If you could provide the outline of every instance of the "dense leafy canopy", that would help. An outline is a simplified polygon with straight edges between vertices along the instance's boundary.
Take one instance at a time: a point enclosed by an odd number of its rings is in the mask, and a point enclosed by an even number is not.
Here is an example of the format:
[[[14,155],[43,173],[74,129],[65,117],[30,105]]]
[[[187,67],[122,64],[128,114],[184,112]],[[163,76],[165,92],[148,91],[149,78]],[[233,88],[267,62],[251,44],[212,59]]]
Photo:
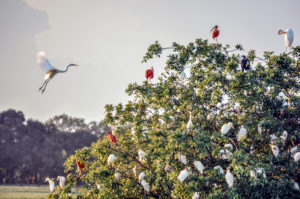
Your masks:
[[[243,73],[240,67],[241,53],[245,53],[239,44],[233,50],[219,44],[209,44],[207,40],[198,39],[186,46],[174,43],[168,56],[164,73],[159,76],[156,84],[138,83],[130,84],[126,92],[135,99],[126,104],[106,105],[106,114],[105,123],[111,127],[117,139],[117,144],[112,143],[107,139],[100,139],[90,147],[79,150],[65,162],[66,171],[69,172],[67,186],[50,195],[49,198],[71,198],[70,188],[79,182],[83,184],[76,198],[193,198],[268,198],[296,198],[300,193],[295,187],[295,183],[300,181],[299,161],[294,161],[294,155],[299,149],[300,115],[299,86],[300,60],[299,62],[300,47],[293,48],[292,52],[277,55],[272,52],[265,52],[263,58],[257,58],[253,49],[246,56],[252,62],[251,70]],[[165,49],[157,42],[149,47],[143,62],[170,51]],[[76,158],[85,163],[87,171],[82,173],[76,168],[75,162]],[[226,169],[233,175],[233,186],[229,187],[225,179]],[[228,132],[221,134],[221,129],[224,124],[228,124]],[[116,159],[108,164],[109,154],[114,154]],[[183,70],[188,74],[186,78],[181,79]],[[203,164],[203,172],[196,167]],[[137,177],[144,171],[145,177]],[[278,156],[274,149],[280,150]],[[191,123],[187,126],[189,119]]]

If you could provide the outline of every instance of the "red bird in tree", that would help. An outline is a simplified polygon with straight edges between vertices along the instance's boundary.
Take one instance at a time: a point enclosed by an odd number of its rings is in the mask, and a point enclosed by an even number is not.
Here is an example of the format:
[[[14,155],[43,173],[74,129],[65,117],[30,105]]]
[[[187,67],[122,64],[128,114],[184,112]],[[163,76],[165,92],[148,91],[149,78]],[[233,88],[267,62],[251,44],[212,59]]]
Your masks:
[[[147,84],[149,84],[149,81],[151,85],[151,79],[153,79],[154,75],[154,70],[152,66],[151,69],[147,69],[145,73],[145,76],[147,80]]]
[[[216,26],[212,28],[210,32],[212,32],[212,37],[216,42],[217,43],[218,43],[217,38],[219,36],[219,32],[217,24]]]
[[[79,167],[80,173],[81,171],[86,172],[85,168],[85,164],[84,163],[80,163],[80,162],[76,157],[76,162],[78,169]]]
[[[109,131],[105,134],[108,136],[108,137],[111,143],[112,141],[115,145],[116,143],[116,136],[111,133],[113,132]]]

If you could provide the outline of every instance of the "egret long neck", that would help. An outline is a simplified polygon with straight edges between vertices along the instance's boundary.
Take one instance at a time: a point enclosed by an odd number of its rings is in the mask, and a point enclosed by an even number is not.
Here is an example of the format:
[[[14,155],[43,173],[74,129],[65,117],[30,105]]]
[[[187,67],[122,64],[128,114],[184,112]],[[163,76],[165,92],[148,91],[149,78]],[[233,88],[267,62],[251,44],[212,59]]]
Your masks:
[[[67,72],[69,68],[71,65],[67,65],[65,70],[59,70],[57,71],[62,73],[64,72]]]

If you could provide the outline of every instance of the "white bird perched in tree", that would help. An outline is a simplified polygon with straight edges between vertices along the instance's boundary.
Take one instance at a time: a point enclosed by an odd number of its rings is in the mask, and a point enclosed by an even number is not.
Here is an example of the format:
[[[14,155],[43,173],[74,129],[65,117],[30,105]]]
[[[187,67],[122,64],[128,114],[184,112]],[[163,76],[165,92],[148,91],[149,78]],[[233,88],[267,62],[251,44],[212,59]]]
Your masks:
[[[247,130],[242,126],[244,125],[242,125],[238,133],[237,137],[237,141],[241,141],[244,137],[245,139],[247,135]]]
[[[279,152],[279,147],[278,146],[274,144],[270,144],[271,149],[274,156],[277,157],[278,156],[280,151]]]
[[[192,197],[192,199],[200,199],[200,195],[199,192],[195,192]]]
[[[203,163],[202,165],[201,161],[194,161],[194,164],[196,168],[199,172],[201,174],[203,174],[204,168]]]
[[[187,124],[187,131],[189,132],[191,129],[193,125],[192,120],[192,113],[190,112],[189,120]]]
[[[262,124],[258,124],[258,132],[261,136],[262,132]]]
[[[114,154],[110,154],[108,158],[108,165],[111,166],[114,160],[115,161],[116,160],[116,156]]]
[[[299,185],[297,182],[294,182],[294,187],[296,190],[300,190]]]
[[[133,172],[134,176],[137,177],[139,172],[136,165],[135,167],[134,165]]]
[[[139,161],[144,162],[145,162],[145,157],[146,153],[141,149],[139,149],[138,152],[139,157]]]
[[[189,168],[187,169],[181,170],[177,178],[180,182],[182,182],[189,176],[191,172]]]
[[[120,180],[121,176],[121,174],[120,174],[118,169],[117,169],[114,175],[114,176],[117,181]]]
[[[187,160],[186,156],[180,153],[178,153],[178,160],[184,164],[186,165],[187,164]]]
[[[180,78],[183,83],[186,79],[186,74],[183,69],[180,75]]]
[[[53,67],[47,59],[44,52],[39,52],[37,55],[37,60],[38,64],[39,64],[46,74],[45,77],[45,82],[43,84],[39,89],[39,91],[44,92],[46,88],[48,83],[56,74],[61,73],[67,72],[70,66],[79,66],[76,64],[71,64],[67,65],[65,70],[59,70]]]
[[[227,183],[230,188],[233,186],[234,182],[233,176],[232,173],[231,174],[229,167],[226,172],[225,177]]]
[[[222,167],[218,165],[213,168],[217,170],[218,170],[219,173],[223,175],[224,175],[224,171]]]
[[[98,190],[100,190],[102,186],[101,183],[97,183],[99,184],[96,184]]]
[[[150,185],[143,179],[141,182],[142,187],[143,185],[144,190],[147,190],[145,191],[149,193],[150,191]]]
[[[139,177],[139,182],[141,182],[144,178],[146,176],[144,172],[142,172],[140,173],[138,179]]]
[[[291,148],[290,152],[292,156],[296,151],[297,153],[298,148],[299,147],[295,146],[292,148]]]
[[[55,183],[52,179],[48,178],[46,178],[45,181],[46,182],[50,183],[49,184],[49,186],[50,192],[54,192],[55,188]]]
[[[294,159],[297,163],[300,159],[300,152],[298,152],[294,154]]]
[[[282,135],[279,137],[284,141],[286,141],[288,134],[286,130],[284,131],[283,131]]]
[[[59,180],[59,184],[62,189],[65,185],[66,179],[64,176],[59,176],[58,175],[57,180]]]
[[[222,135],[226,135],[231,128],[233,128],[233,123],[231,122],[228,123],[223,125],[221,129],[221,133]]]
[[[290,47],[291,47],[294,39],[294,33],[292,29],[290,28],[285,31],[281,30],[281,28],[278,32],[278,35],[284,34],[285,36],[286,50]]]
[[[255,152],[255,148],[253,144],[253,142],[250,147],[250,154],[256,153]]]

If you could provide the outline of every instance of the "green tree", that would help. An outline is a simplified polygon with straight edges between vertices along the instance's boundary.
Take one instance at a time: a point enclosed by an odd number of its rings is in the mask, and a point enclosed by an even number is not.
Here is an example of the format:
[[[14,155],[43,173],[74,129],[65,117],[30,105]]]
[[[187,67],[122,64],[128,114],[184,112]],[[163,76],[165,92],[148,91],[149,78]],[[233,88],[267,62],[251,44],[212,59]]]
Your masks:
[[[254,50],[250,51],[247,56],[252,62],[252,69],[248,72],[242,73],[240,66],[242,47],[238,45],[232,50],[226,45],[209,44],[207,40],[198,39],[185,46],[173,42],[172,50],[167,59],[164,73],[159,76],[156,84],[148,85],[146,81],[141,84],[134,83],[129,85],[126,92],[135,99],[126,104],[106,105],[105,123],[111,127],[117,138],[117,144],[110,143],[108,139],[100,139],[90,147],[79,150],[65,162],[66,171],[69,172],[67,187],[49,195],[49,198],[70,198],[70,188],[79,182],[83,184],[76,198],[191,198],[252,198],[296,198],[300,193],[295,187],[295,183],[300,181],[299,161],[295,162],[294,155],[298,150],[300,126],[299,76],[300,72],[300,47],[293,48],[292,52],[288,54],[284,53],[277,55],[272,52],[265,52],[259,63]],[[157,42],[149,47],[143,62],[155,57],[160,57],[165,49]],[[75,163],[76,158],[85,163],[87,171],[81,174]],[[233,175],[233,185],[229,186],[225,178],[226,170]],[[114,154],[116,158],[109,166],[108,159],[110,154]],[[189,77],[182,79],[182,71],[189,71]],[[228,132],[224,132],[224,124],[228,124]],[[144,178],[138,175],[144,171]],[[183,172],[187,174],[186,178],[182,177]]]

